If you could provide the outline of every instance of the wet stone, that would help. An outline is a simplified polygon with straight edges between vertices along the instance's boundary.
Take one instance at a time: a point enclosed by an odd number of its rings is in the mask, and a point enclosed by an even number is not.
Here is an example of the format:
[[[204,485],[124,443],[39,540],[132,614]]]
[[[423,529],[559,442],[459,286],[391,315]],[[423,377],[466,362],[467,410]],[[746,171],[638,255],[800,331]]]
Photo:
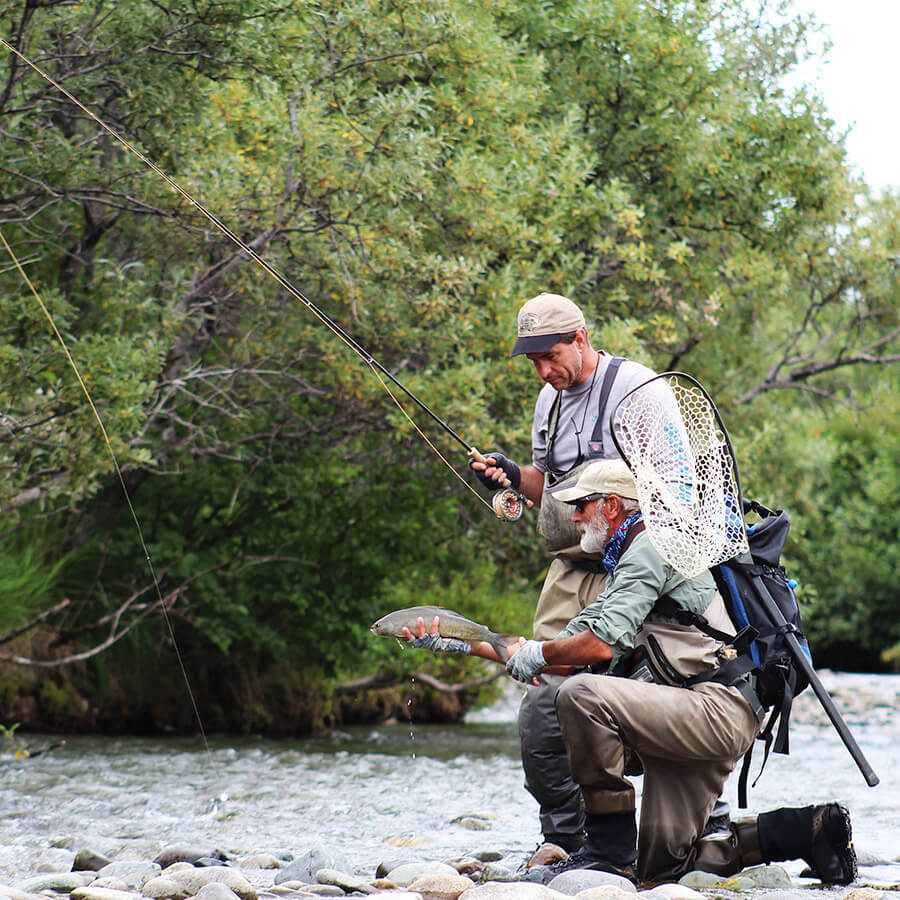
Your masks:
[[[97,877],[105,878],[110,877],[117,878],[125,882],[129,889],[141,889],[146,882],[160,873],[161,869],[158,863],[139,860],[118,860],[110,863],[97,871]]]
[[[482,831],[489,830],[494,826],[492,821],[495,817],[489,814],[471,814],[454,818],[451,823],[470,830]]]
[[[636,888],[629,880],[621,876],[611,873],[587,869],[572,869],[556,876],[547,886],[552,889],[572,897],[579,892],[599,886],[611,885],[632,895],[636,894]]]
[[[387,877],[388,873],[399,866],[409,864],[424,864],[425,861],[419,858],[403,856],[404,857],[392,857],[384,859],[377,866],[375,873],[375,878],[383,878]]]
[[[465,876],[457,875],[425,875],[415,880],[408,886],[410,891],[417,892],[422,895],[423,900],[455,900],[468,889],[474,886],[474,882]]]
[[[90,882],[89,887],[94,888],[104,888],[121,891],[129,891],[129,885],[123,880],[116,877],[109,876],[107,877],[100,877]]]
[[[138,895],[134,892],[128,891],[115,890],[107,888],[97,888],[90,886],[78,888],[71,892],[70,897],[74,900],[137,900]]]
[[[186,844],[167,845],[153,860],[163,869],[177,862],[186,862],[193,865],[198,859],[212,858],[223,862],[227,857],[222,851],[209,846]]]
[[[223,884],[243,900],[257,900],[257,891],[243,875],[236,869],[224,866],[198,868],[192,867],[175,871],[170,868],[166,873],[166,877],[170,878],[186,891],[188,896],[195,896],[204,885],[215,882]]]
[[[93,878],[91,874],[77,873],[56,873],[36,876],[20,882],[15,885],[18,890],[30,893],[39,893],[43,891],[52,891],[58,893],[68,893],[77,888],[87,885]]]
[[[85,848],[80,850],[76,854],[71,867],[73,871],[98,871],[111,863],[111,860],[105,856],[93,850]]]
[[[520,879],[519,874],[513,869],[494,862],[491,862],[486,864],[481,873],[480,878],[480,882],[495,882],[499,883],[518,882]]]
[[[457,875],[456,870],[451,866],[442,863],[428,862],[412,863],[400,865],[389,872],[387,877],[399,887],[407,887],[418,878],[428,875],[438,874]]]
[[[321,884],[337,886],[347,893],[352,892],[358,892],[366,894],[378,892],[376,888],[372,887],[368,880],[361,877],[334,869],[324,868],[316,872],[316,881]]]
[[[35,868],[38,873],[49,873],[66,872],[75,869],[73,865],[75,855],[70,849],[56,848],[48,848],[41,853]]]
[[[0,884],[0,897],[7,898],[10,900],[46,900],[46,894],[41,894],[33,893],[15,888],[11,886]]]
[[[668,900],[704,900],[704,895],[693,889],[677,883],[665,883],[654,887],[651,891],[638,891],[640,899],[651,895],[668,898]]]
[[[348,874],[353,870],[344,854],[335,849],[321,845],[314,845],[296,858],[283,868],[279,870],[274,879],[275,884],[291,881],[299,881],[311,884],[316,882],[315,873],[321,869],[335,869]]]
[[[625,891],[621,888],[614,885],[606,884],[580,891],[574,896],[579,900],[634,900],[634,893]],[[698,895],[700,898],[704,895]]]
[[[219,882],[211,882],[202,886],[195,896],[200,900],[238,900],[237,895],[227,886]]]
[[[164,875],[151,879],[142,887],[142,896],[156,900],[184,900],[188,895],[187,891],[175,880]]]
[[[461,875],[469,876],[478,874],[485,868],[485,863],[478,859],[472,856],[466,857],[443,859],[444,863],[452,867]]]
[[[568,900],[568,896],[548,887],[534,883],[519,882],[514,884],[506,883],[490,883],[478,885],[466,891],[460,896],[459,900]]]
[[[282,868],[283,864],[279,859],[272,854],[264,853],[259,853],[244,858],[239,861],[239,867],[249,869],[278,869]]]

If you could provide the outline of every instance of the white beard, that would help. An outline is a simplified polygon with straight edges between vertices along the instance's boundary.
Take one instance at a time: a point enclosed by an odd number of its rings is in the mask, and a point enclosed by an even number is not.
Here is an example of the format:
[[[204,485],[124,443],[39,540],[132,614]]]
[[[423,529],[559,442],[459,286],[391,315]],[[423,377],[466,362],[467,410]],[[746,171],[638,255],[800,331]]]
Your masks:
[[[580,543],[581,550],[587,554],[598,555],[604,552],[609,536],[609,524],[599,513],[596,517],[584,524],[583,532]]]

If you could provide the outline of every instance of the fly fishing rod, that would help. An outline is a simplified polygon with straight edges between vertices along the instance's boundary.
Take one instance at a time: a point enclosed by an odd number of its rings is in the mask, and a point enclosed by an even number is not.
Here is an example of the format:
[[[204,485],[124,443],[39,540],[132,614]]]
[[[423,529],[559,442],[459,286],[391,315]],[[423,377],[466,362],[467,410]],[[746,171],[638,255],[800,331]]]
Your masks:
[[[66,97],[114,139],[144,163],[245,254],[265,271],[290,294],[311,312],[342,341],[356,353],[375,371],[383,375],[450,436],[463,447],[470,458],[480,463],[489,463],[490,457],[486,457],[468,442],[402,383],[336,322],[324,312],[253,248],[245,242],[230,228],[124,137],[104,122],[70,92],[4,39],[0,37],[0,43]],[[514,522],[521,516],[525,508],[534,505],[523,494],[513,488],[508,478],[504,478],[501,489],[493,494],[490,505],[498,518]]]

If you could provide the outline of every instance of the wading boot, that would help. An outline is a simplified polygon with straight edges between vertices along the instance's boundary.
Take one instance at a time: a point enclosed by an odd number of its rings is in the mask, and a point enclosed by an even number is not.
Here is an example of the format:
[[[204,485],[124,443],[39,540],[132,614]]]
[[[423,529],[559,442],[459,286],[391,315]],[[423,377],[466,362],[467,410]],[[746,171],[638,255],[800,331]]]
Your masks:
[[[636,884],[637,878],[635,871],[637,832],[634,811],[598,814],[587,812],[585,823],[586,839],[584,845],[570,854],[567,858],[548,865],[534,866],[525,873],[525,880],[546,884],[563,872],[579,869],[603,871],[621,876]]]
[[[821,882],[831,884],[851,884],[857,877],[857,859],[852,843],[852,829],[848,809],[841,804],[834,802],[828,804],[792,809],[781,809],[759,815],[757,820],[760,848],[766,862],[796,859],[804,859]]]

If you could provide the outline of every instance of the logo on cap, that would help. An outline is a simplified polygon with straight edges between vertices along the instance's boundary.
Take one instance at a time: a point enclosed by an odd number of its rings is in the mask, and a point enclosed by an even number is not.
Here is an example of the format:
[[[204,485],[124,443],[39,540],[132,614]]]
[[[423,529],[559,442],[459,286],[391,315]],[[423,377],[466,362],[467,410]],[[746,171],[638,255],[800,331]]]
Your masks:
[[[540,326],[541,320],[539,316],[533,313],[525,313],[519,317],[518,326],[519,335],[525,335],[534,334],[537,328]]]

